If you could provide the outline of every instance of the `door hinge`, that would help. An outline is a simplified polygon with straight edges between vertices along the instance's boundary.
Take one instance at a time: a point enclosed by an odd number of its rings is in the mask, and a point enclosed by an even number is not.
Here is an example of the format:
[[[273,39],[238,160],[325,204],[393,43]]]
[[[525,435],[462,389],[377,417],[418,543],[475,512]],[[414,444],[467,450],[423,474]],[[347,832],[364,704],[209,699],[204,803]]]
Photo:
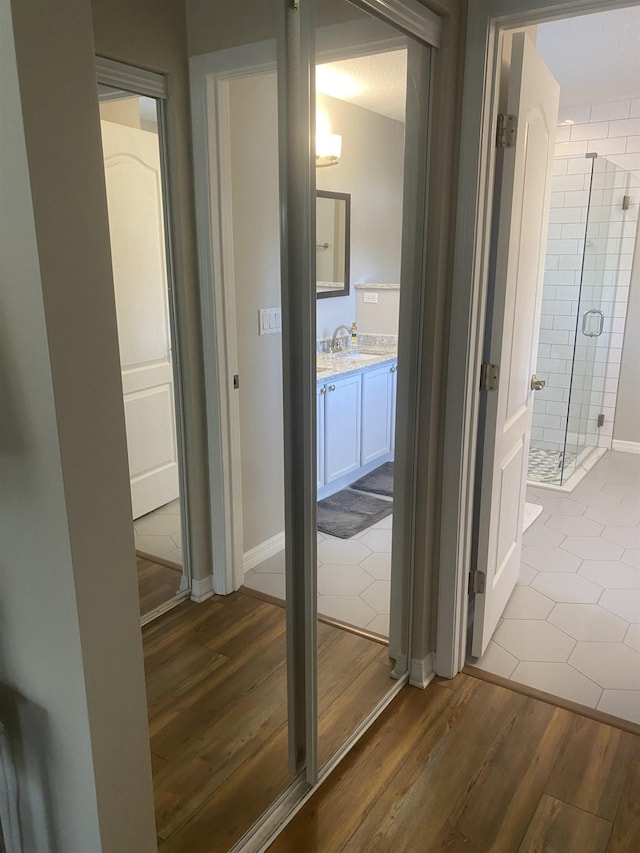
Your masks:
[[[510,148],[515,146],[517,126],[517,116],[510,114],[504,114],[500,113],[498,116],[496,136],[496,147],[502,149]]]
[[[237,374],[233,375],[233,388],[235,389],[239,389],[239,376],[240,375]]]
[[[481,366],[480,375],[480,391],[490,391],[498,389],[499,369],[499,365],[492,364],[483,362]]]
[[[484,594],[486,586],[486,575],[478,570],[472,570],[469,575],[469,594]]]

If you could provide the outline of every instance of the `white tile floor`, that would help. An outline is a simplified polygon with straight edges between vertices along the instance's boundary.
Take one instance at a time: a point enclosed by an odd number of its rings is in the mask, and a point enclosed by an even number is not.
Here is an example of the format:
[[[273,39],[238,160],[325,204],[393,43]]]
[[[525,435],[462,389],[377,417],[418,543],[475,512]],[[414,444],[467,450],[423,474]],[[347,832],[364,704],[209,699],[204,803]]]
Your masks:
[[[392,516],[390,515],[347,541],[318,532],[318,612],[324,615],[388,638],[391,565]],[[279,598],[285,599],[284,556],[282,551],[245,574],[245,586]]]
[[[543,512],[524,535],[520,582],[514,591],[487,650],[477,666],[510,679],[640,724],[640,456],[608,451],[570,495],[528,487],[527,500],[543,505]]]
[[[181,523],[179,500],[176,500],[134,521],[134,533],[136,550],[183,566]]]

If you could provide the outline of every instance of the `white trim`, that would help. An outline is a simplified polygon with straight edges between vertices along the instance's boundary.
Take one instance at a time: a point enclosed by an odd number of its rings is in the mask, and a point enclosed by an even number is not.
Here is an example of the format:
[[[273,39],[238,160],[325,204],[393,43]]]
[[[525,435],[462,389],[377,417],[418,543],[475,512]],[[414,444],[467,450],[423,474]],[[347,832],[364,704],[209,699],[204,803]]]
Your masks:
[[[196,602],[201,603],[210,598],[214,595],[214,582],[213,575],[209,575],[202,579],[191,579],[191,600]]]
[[[266,540],[244,553],[243,558],[243,569],[245,573],[259,565],[267,559],[283,551],[285,546],[285,533],[282,531]]]
[[[613,439],[612,444],[612,450],[632,454],[640,454],[640,442],[627,441],[623,440]]]
[[[442,493],[436,658],[435,673],[452,678],[465,664],[467,617],[467,581],[471,560],[479,402],[479,370],[484,339],[488,268],[488,250],[491,225],[494,178],[494,129],[498,111],[497,98],[503,28],[525,26],[587,13],[637,5],[629,0],[486,0],[482,3],[469,3],[468,14],[461,127],[453,281],[445,411],[443,489]]]
[[[425,689],[435,676],[434,665],[434,655],[430,653],[422,659],[412,658],[410,662],[409,681],[410,685],[421,689]]]
[[[168,94],[167,80],[164,74],[132,66],[104,57],[96,56],[96,74],[98,83],[130,92],[136,94],[161,99],[168,99]]]
[[[356,0],[356,4],[374,13],[382,14],[391,22],[424,42],[429,46],[437,48],[441,46],[441,19],[433,12],[427,9],[416,0]]]

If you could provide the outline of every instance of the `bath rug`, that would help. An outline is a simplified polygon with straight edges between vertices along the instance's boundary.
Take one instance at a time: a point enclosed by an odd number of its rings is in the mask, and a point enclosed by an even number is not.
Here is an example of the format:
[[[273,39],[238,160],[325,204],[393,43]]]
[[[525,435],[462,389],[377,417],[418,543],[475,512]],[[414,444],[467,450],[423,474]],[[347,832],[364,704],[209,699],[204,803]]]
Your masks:
[[[390,497],[393,497],[393,475],[394,473],[393,462],[386,462],[368,474],[351,484],[351,488],[359,491],[379,494]]]
[[[317,529],[329,535],[343,539],[351,538],[392,513],[393,505],[391,501],[386,501],[361,492],[345,489],[318,502],[317,513]]]
[[[523,533],[531,526],[541,513],[544,508],[540,505],[534,504],[526,502],[525,504],[523,530]]]

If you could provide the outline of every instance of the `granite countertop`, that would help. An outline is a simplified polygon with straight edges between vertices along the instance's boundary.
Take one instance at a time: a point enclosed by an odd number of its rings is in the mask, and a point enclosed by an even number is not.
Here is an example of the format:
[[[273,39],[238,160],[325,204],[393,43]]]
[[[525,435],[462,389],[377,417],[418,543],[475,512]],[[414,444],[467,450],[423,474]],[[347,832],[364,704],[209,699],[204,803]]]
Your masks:
[[[334,354],[317,354],[317,381],[322,383],[370,368],[397,361],[397,351],[390,350],[359,349],[356,353]]]

